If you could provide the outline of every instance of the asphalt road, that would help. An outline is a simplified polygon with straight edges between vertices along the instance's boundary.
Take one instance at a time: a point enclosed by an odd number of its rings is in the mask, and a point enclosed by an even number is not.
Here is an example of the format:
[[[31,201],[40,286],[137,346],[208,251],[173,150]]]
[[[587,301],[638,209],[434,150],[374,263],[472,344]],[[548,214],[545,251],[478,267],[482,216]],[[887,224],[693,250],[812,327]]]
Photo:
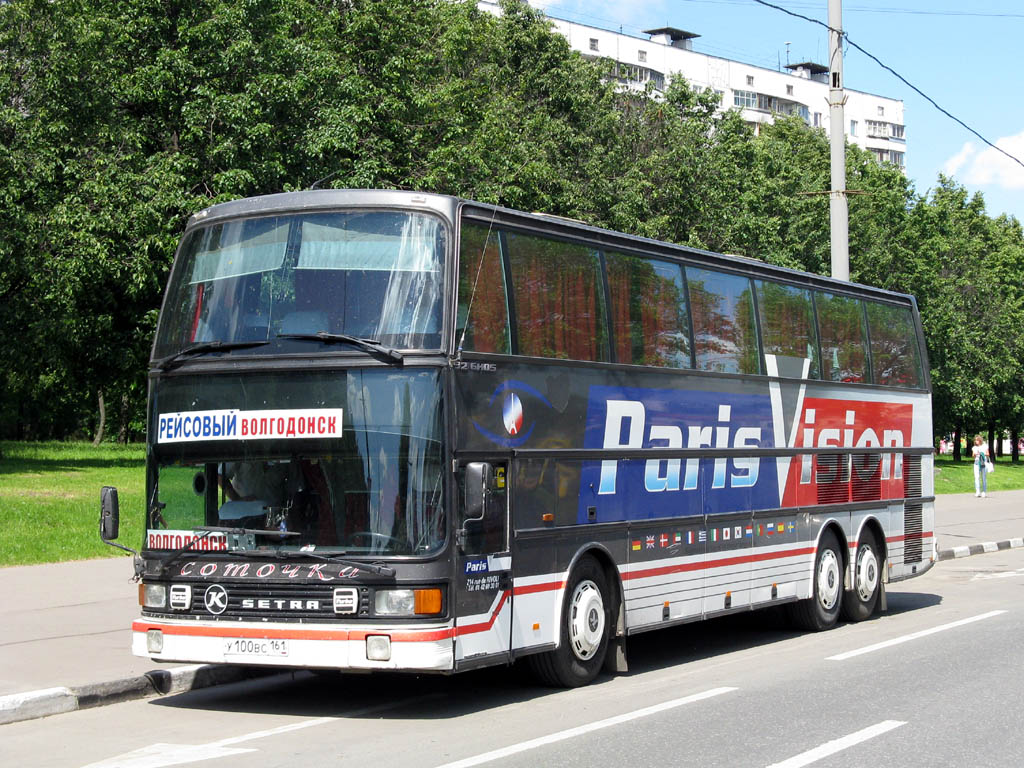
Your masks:
[[[360,676],[325,678],[299,673],[157,699],[137,701],[3,726],[0,759],[5,765],[154,768],[176,764],[221,768],[306,765],[423,768],[485,766],[753,766],[1021,766],[1024,762],[1021,734],[1024,611],[1020,610],[1024,576],[1024,550],[1016,549],[940,563],[925,576],[891,587],[887,615],[820,634],[794,633],[777,615],[763,612],[641,635],[630,640],[630,674],[603,678],[583,690],[559,691],[538,687],[519,666],[452,677]]]

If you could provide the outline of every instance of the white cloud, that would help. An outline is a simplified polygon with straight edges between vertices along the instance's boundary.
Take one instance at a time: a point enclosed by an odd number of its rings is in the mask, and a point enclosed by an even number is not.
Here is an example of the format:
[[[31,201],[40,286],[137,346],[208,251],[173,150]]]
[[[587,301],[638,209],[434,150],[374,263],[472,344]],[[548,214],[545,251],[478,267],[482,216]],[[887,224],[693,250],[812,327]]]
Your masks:
[[[972,142],[966,142],[958,153],[947,160],[943,166],[942,173],[948,176],[955,176],[970,158],[976,154],[976,149]]]
[[[951,175],[963,171],[959,178],[968,184],[979,186],[993,186],[1001,189],[1012,190],[1024,189],[1024,167],[1006,155],[989,146],[978,152],[969,141],[960,151],[946,162],[943,171]],[[996,146],[1024,162],[1024,131],[1016,135],[1001,138],[996,141]]]

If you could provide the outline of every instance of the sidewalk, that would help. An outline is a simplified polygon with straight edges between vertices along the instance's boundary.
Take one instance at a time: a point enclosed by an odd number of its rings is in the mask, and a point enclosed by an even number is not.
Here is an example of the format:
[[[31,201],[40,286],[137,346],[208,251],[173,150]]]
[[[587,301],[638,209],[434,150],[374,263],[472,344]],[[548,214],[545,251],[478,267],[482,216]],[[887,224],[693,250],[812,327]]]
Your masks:
[[[0,723],[159,693],[184,690],[249,676],[249,669],[238,667],[201,667],[194,665],[162,665],[130,655],[130,625],[139,613],[137,585],[132,582],[132,559],[126,557],[35,566],[0,568],[0,627],[5,628],[0,638]],[[936,531],[940,560],[1024,544],[1024,491],[1008,491],[980,500],[969,494],[939,496],[936,503]]]

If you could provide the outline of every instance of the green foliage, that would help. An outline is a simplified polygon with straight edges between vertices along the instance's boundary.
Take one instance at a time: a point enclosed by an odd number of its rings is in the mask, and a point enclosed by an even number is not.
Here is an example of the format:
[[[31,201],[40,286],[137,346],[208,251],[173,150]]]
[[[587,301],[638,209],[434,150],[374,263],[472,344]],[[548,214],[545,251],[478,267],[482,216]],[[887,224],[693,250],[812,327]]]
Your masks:
[[[99,490],[104,484],[118,487],[122,514],[119,542],[135,549],[142,543],[143,515],[131,512],[143,509],[145,492],[144,445],[106,445],[96,448],[84,443],[58,443],[0,442],[0,566],[17,565],[122,555],[121,551],[106,545],[99,538]]]
[[[88,436],[96,430],[101,392],[110,418],[109,432],[128,440],[143,430],[146,362],[161,296],[179,234],[188,215],[212,203],[239,197],[320,186],[420,189],[568,216],[616,229],[826,274],[830,269],[828,220],[829,152],[825,135],[792,116],[753,131],[735,110],[722,111],[718,95],[675,79],[662,97],[616,89],[610,62],[584,59],[523,1],[505,0],[500,17],[480,11],[472,0],[162,0],[14,0],[0,4],[0,319],[0,435],[22,438]],[[848,188],[862,192],[850,199],[851,273],[855,280],[916,294],[920,303],[935,387],[936,430],[1020,425],[1024,417],[1021,391],[1024,242],[1019,221],[986,216],[983,202],[946,178],[921,196],[898,169],[851,145],[847,157]]]

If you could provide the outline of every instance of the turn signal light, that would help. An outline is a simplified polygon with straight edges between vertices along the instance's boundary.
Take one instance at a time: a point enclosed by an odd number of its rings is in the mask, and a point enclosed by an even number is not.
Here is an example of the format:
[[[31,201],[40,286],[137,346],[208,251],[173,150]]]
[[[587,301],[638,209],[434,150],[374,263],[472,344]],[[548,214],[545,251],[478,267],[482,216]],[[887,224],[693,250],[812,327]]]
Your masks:
[[[415,605],[414,612],[418,615],[423,615],[440,614],[442,610],[442,594],[440,588],[432,588],[430,589],[421,589],[415,590]]]

